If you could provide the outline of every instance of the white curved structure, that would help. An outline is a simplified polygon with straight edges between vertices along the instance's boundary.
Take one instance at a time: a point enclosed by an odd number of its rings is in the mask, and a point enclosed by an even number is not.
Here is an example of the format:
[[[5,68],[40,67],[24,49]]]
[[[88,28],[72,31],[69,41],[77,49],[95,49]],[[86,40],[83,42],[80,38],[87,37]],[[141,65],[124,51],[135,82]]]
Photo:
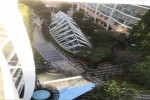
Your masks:
[[[63,48],[70,52],[75,53],[80,52],[76,49],[79,47],[91,47],[91,44],[90,43],[81,31],[80,29],[73,19],[64,13],[60,11],[61,12],[59,12],[52,18],[52,22],[50,26],[50,33],[58,44]]]
[[[25,27],[23,22],[22,15],[19,10],[17,4],[17,0],[13,0],[9,1],[9,3],[6,1],[1,0],[0,5],[0,30],[0,79],[0,99],[4,100],[20,100],[18,99],[30,100],[31,97],[34,89],[35,83],[35,70],[33,56],[30,43],[28,37]],[[22,92],[24,96],[21,99],[20,96],[21,92]],[[9,6],[11,8],[11,12],[14,14],[10,13],[10,9],[6,8]],[[24,94],[23,92],[22,91],[24,91]]]

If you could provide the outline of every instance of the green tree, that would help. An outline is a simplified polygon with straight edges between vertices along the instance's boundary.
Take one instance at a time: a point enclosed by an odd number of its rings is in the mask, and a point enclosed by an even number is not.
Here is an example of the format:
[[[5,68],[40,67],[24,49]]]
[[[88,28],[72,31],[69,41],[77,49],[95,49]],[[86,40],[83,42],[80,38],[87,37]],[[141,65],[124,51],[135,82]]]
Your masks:
[[[41,8],[45,8],[45,4],[41,1],[34,0],[36,1],[32,0],[20,0],[18,1],[28,6],[32,9],[36,10],[37,11],[43,9]]]
[[[78,19],[83,20],[84,16],[84,13],[82,12],[77,11],[75,12],[74,12],[72,17],[75,19]]]
[[[87,46],[79,46],[74,49],[79,52],[75,55],[84,56],[82,57],[87,57],[87,55],[91,52],[92,48]]]
[[[92,21],[88,19],[89,20],[84,20],[83,23],[82,27],[81,27],[84,31],[86,34],[90,34],[94,32],[95,28],[95,24],[92,22],[94,21]]]
[[[145,87],[149,89],[150,89],[150,56],[147,56],[145,60],[141,62],[138,62],[134,64],[130,65],[126,67],[127,79],[134,83]]]
[[[104,84],[96,86],[91,92],[88,97],[88,100],[133,100],[133,96],[134,97],[138,95],[138,92],[134,89],[130,87],[127,83],[121,83],[119,84],[115,81],[109,81]]]
[[[50,9],[46,8],[43,9],[38,11],[39,15],[43,18],[44,23],[48,26],[50,25],[51,21],[51,13]]]
[[[61,3],[59,10],[65,13],[67,13],[68,10],[69,12],[69,10],[71,6],[71,5],[67,3],[63,3],[62,5]]]
[[[142,21],[139,21],[138,25],[133,28],[131,32],[131,41],[133,42],[135,42],[140,45],[138,46],[141,46],[142,50],[146,50],[149,51],[150,49],[150,10],[148,10],[148,11],[143,17],[141,20]]]
[[[90,60],[92,62],[97,62],[106,57],[105,48],[96,48],[94,49],[93,49],[91,54],[87,56]]]

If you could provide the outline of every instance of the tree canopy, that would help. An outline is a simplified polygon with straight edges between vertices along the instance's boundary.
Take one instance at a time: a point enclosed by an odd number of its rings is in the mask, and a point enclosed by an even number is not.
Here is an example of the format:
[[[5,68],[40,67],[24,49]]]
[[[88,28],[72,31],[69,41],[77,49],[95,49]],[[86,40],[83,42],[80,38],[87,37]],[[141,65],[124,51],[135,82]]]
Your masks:
[[[135,42],[140,45],[143,50],[145,50],[149,51],[150,49],[150,10],[148,10],[148,11],[139,22],[138,25],[133,28],[131,32],[131,39],[134,43]]]
[[[116,81],[112,80],[113,81],[109,81],[104,84],[96,86],[90,93],[88,97],[88,100],[133,100],[133,96],[134,97],[138,95],[138,93],[135,89],[131,88],[128,84],[124,82],[125,83],[117,83]]]
[[[75,12],[74,12],[72,17],[75,19],[79,19],[83,20],[84,16],[84,13],[82,12],[77,11]]]
[[[134,83],[145,87],[149,89],[150,89],[150,56],[147,56],[145,60],[141,62],[138,62],[134,64],[130,65],[126,67],[127,76],[127,80],[128,79]]]
[[[71,6],[70,4],[66,3],[62,3],[59,8],[59,10],[65,13],[67,13],[67,10],[68,12]]]
[[[22,3],[23,3],[28,6],[32,9],[36,10],[40,10],[45,7],[45,5],[42,1],[38,1],[30,0],[32,1],[28,0],[18,0]]]

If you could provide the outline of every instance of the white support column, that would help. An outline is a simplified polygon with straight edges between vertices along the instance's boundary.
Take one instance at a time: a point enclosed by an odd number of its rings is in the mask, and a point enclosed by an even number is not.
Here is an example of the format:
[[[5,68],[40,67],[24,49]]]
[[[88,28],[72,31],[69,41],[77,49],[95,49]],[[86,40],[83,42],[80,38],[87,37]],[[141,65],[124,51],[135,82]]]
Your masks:
[[[94,17],[94,23],[96,20],[96,16],[98,11],[99,5],[98,3],[96,6]]]
[[[9,9],[7,10],[6,8],[6,12],[3,14],[7,16],[2,18],[5,25],[7,31],[11,41],[13,45],[19,60],[21,65],[21,68],[23,72],[23,76],[25,84],[25,88],[24,95],[23,99],[26,100],[30,100],[31,97],[33,93],[35,85],[35,69],[33,57],[32,51],[29,40],[24,24],[22,16],[19,10],[17,4],[17,0],[16,2],[12,2],[15,0],[11,0],[13,1],[9,3],[6,1],[6,5],[11,7],[11,11],[13,12],[13,15],[11,14]],[[8,91],[10,91],[11,88],[7,90]],[[10,92],[9,95],[11,95]],[[10,98],[13,99],[13,98],[14,97]],[[7,17],[10,16],[12,17]],[[15,26],[14,24],[15,22]]]
[[[80,5],[78,2],[77,6],[76,11],[79,11]]]
[[[115,11],[118,6],[118,4],[115,4],[112,10],[108,19],[107,24],[106,30],[110,29],[109,28],[110,22]]]
[[[86,13],[87,11],[87,9],[88,3],[86,3],[85,10]]]

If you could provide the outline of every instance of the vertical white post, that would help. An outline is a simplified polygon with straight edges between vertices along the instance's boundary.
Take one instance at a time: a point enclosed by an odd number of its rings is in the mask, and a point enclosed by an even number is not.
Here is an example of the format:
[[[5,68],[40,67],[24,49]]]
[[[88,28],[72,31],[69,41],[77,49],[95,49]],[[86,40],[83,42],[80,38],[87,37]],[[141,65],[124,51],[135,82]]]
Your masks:
[[[85,10],[86,13],[87,11],[87,7],[88,3],[86,3]]]
[[[77,6],[76,11],[79,11],[80,5],[78,2]]]
[[[96,16],[98,11],[99,5],[98,3],[96,6],[94,17],[94,23],[96,20]]]
[[[6,12],[2,15],[7,17],[4,17],[3,16],[3,20],[5,24],[6,28],[6,30],[15,50],[18,57],[19,61],[21,65],[21,68],[23,72],[23,76],[25,85],[24,97],[22,98],[25,100],[30,100],[31,97],[33,93],[35,85],[35,69],[33,56],[31,46],[29,40],[24,24],[23,20],[22,15],[19,10],[17,5],[17,1],[13,0],[9,4],[6,0],[6,6],[4,6],[6,10]],[[10,6],[11,8],[11,12],[12,10],[13,14],[10,13],[10,9],[7,10],[7,7]],[[9,17],[7,16],[11,16],[12,17]],[[6,90],[8,91],[11,89]]]
[[[109,28],[110,22],[115,11],[118,5],[119,4],[115,4],[111,12],[107,21],[107,25],[106,30],[110,29]]]

